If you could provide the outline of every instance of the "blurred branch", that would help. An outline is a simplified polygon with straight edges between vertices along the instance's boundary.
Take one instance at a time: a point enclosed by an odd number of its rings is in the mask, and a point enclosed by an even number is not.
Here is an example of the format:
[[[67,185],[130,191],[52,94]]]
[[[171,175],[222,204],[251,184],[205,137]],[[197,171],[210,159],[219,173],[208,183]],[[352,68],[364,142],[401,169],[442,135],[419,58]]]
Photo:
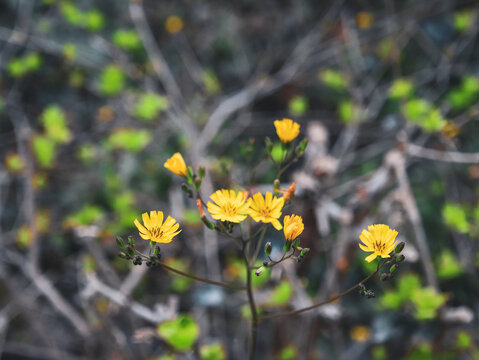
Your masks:
[[[479,163],[479,152],[475,153],[467,153],[452,151],[443,151],[425,148],[411,143],[405,143],[405,151],[408,155],[435,161],[449,162],[453,163],[474,164]]]

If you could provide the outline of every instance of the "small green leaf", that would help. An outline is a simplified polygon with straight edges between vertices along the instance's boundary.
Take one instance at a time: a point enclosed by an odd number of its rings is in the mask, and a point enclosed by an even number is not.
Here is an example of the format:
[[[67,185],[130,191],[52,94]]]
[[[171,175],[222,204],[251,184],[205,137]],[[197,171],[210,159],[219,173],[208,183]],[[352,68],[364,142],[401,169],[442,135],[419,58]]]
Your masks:
[[[283,347],[278,354],[278,359],[281,360],[293,360],[297,358],[299,353],[299,351],[297,347],[293,345],[288,345],[284,347]]]
[[[268,305],[273,306],[280,306],[287,305],[291,299],[293,295],[293,289],[291,284],[288,280],[283,280],[275,287],[267,303]]]
[[[92,10],[87,11],[84,15],[85,26],[88,30],[93,32],[97,32],[102,29],[105,25],[105,19],[102,13],[100,12],[96,9],[92,9]]]
[[[445,303],[447,299],[447,295],[442,294],[437,292],[434,288],[427,287],[425,288],[416,289],[412,294],[411,300],[415,307],[415,317],[419,320],[431,320],[435,318],[438,309]]]
[[[200,354],[201,360],[225,360],[226,358],[226,353],[223,347],[220,343],[216,343],[208,345],[204,345],[200,347]]]
[[[109,136],[107,140],[107,144],[111,147],[115,149],[123,149],[134,153],[138,152],[148,145],[152,138],[152,135],[148,131],[144,130],[138,130],[126,128],[121,128],[116,130]]]
[[[476,16],[476,12],[471,9],[467,9],[469,10],[460,11],[453,14],[453,17],[454,27],[457,31],[461,33],[465,32],[470,29],[474,22],[474,20]]]
[[[289,101],[288,108],[289,106],[289,111],[293,116],[298,117],[304,115],[305,113],[308,109],[308,104],[307,100],[304,96],[298,95],[299,96],[295,96]]]
[[[7,70],[10,76],[14,78],[20,78],[39,69],[41,65],[42,61],[40,56],[37,52],[32,52],[23,57],[15,58],[10,61],[7,66]]]
[[[123,71],[119,66],[115,65],[107,65],[102,71],[99,81],[99,89],[103,95],[110,96],[118,95],[122,91],[125,86],[126,80]]]
[[[104,212],[99,206],[87,204],[76,213],[70,215],[66,218],[67,224],[75,226],[82,225],[82,226],[91,225],[100,222],[104,215]]]
[[[465,234],[469,232],[470,228],[469,222],[468,222],[465,210],[464,208],[457,204],[449,203],[444,206],[442,213],[443,218],[446,224],[458,232]]]
[[[135,106],[134,111],[134,115],[138,118],[145,121],[151,121],[155,119],[162,111],[168,108],[169,104],[167,97],[159,95],[155,93],[146,93],[140,96],[138,103]]]
[[[346,125],[350,124],[358,120],[360,111],[359,112],[359,107],[352,101],[350,100],[346,100],[348,101],[341,101],[339,104],[338,110],[339,116],[341,121]]]
[[[170,345],[179,351],[187,351],[191,348],[199,336],[200,328],[193,318],[187,315],[181,315],[177,318],[170,321],[164,322],[158,325],[157,330],[160,337]]]
[[[132,51],[141,48],[142,44],[141,40],[138,34],[135,30],[120,29],[115,31],[112,38],[114,43],[121,48],[127,51]]]
[[[454,278],[462,274],[463,271],[458,260],[450,250],[446,249],[441,252],[436,262],[437,273],[440,279],[449,279]]]
[[[414,92],[414,86],[412,80],[404,78],[400,78],[396,80],[395,80],[393,84],[391,86],[389,91],[390,93],[390,97],[394,99],[399,99],[403,100],[409,98]]]
[[[460,330],[456,335],[456,345],[459,349],[466,350],[470,348],[473,344],[472,335],[467,332],[463,330]]]
[[[56,147],[55,142],[48,137],[40,135],[35,135],[32,140],[32,145],[35,155],[40,166],[44,168],[49,168],[52,166],[56,156]]]
[[[55,105],[50,105],[46,108],[45,108],[40,117],[41,122],[45,128],[47,137],[52,140],[56,143],[62,143],[62,144],[70,142],[72,137],[71,133],[66,125],[66,120],[65,115],[62,109]]]
[[[347,89],[348,85],[348,80],[346,76],[335,70],[331,69],[326,69],[319,73],[319,79],[327,86],[337,91],[343,91]]]
[[[216,94],[221,90],[221,86],[219,80],[213,70],[209,69],[205,69],[202,74],[202,80],[207,93],[210,95],[212,95]]]

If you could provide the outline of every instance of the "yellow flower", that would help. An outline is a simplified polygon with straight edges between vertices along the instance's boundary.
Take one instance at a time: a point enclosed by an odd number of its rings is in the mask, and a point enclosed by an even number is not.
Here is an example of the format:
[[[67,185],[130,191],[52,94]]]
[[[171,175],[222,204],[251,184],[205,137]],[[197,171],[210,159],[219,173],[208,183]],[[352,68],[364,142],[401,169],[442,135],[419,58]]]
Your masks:
[[[177,152],[170,158],[164,163],[164,167],[176,174],[182,176],[186,176],[187,172],[187,168],[185,162],[183,158],[179,152]]]
[[[207,203],[207,208],[214,220],[229,221],[235,223],[239,223],[247,217],[249,205],[246,200],[242,191],[237,193],[233,190],[222,189],[217,191],[210,196],[214,203],[210,202]]]
[[[283,207],[284,203],[284,198],[278,198],[271,193],[272,192],[267,192],[264,198],[261,193],[255,193],[252,198],[248,199],[248,203],[250,207],[249,211],[249,215],[257,222],[271,223],[277,230],[281,230],[282,226],[278,219],[281,215],[281,211]]]
[[[288,215],[284,217],[284,233],[286,240],[286,241],[291,242],[295,240],[303,231],[304,229],[304,225],[301,216],[296,215],[292,215],[290,216]]]
[[[369,328],[365,326],[356,326],[351,329],[350,334],[351,338],[356,341],[359,342],[364,342],[370,339],[371,335],[371,332]]]
[[[292,120],[286,118],[282,120],[276,120],[274,123],[276,130],[278,136],[283,143],[288,143],[294,140],[299,134],[300,129],[300,125]]]
[[[138,229],[141,237],[146,240],[149,240],[160,243],[167,243],[171,242],[174,236],[181,232],[181,230],[177,231],[180,225],[172,217],[168,216],[166,220],[163,223],[163,212],[159,211],[150,211],[150,216],[146,212],[142,214],[143,226],[136,218],[134,223]]]
[[[365,258],[366,261],[369,262],[373,261],[377,256],[381,256],[381,258],[388,258],[391,256],[389,254],[393,251],[396,245],[395,239],[398,234],[397,230],[390,229],[389,226],[382,224],[377,224],[368,226],[368,230],[363,230],[359,238],[366,246],[360,243],[359,242],[359,247],[364,251],[373,253]]]

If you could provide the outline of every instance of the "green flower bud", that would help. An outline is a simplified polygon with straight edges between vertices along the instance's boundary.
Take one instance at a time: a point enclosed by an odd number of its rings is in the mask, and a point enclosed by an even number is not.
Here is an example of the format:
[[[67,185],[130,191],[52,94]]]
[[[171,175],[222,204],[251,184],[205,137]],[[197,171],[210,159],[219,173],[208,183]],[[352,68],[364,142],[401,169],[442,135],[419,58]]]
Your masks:
[[[271,254],[272,250],[272,244],[271,242],[267,242],[265,245],[264,250],[265,254],[269,256]]]
[[[398,265],[397,264],[393,264],[390,268],[389,271],[391,274],[395,272],[398,268]]]
[[[153,252],[154,255],[157,256],[159,255],[160,251],[160,246],[155,246]]]
[[[134,239],[131,235],[129,236],[128,237],[128,242],[130,246],[134,246],[135,244]]]
[[[304,257],[306,255],[310,252],[310,248],[303,248],[301,251],[300,256]]]
[[[404,255],[400,255],[395,258],[396,263],[399,263],[405,260],[405,256]]]
[[[405,246],[405,243],[403,242],[401,242],[397,244],[395,250],[394,250],[396,254],[398,254],[402,252]]]
[[[123,239],[119,236],[117,236],[116,239],[117,244],[120,248],[124,249],[125,247],[125,243]]]
[[[200,179],[204,178],[205,174],[205,168],[203,167],[199,167],[198,170],[198,175]]]

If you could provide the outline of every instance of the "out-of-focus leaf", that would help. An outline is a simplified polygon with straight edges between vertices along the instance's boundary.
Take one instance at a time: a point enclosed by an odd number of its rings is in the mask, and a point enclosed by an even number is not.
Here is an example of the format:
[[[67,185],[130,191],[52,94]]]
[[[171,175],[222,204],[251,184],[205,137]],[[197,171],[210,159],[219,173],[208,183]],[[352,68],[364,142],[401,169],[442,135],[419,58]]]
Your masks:
[[[461,110],[465,110],[479,100],[479,79],[475,77],[469,76],[464,76],[462,80],[461,84],[457,87],[451,90],[448,95],[447,98],[449,102],[454,109]]]
[[[289,111],[293,116],[298,117],[304,115],[304,114],[308,109],[308,104],[307,100],[304,96],[298,95],[299,96],[295,96],[289,101],[288,108],[289,106]]]
[[[271,294],[270,298],[268,300],[267,305],[272,306],[280,306],[287,305],[291,299],[293,295],[293,289],[291,284],[288,280],[283,280],[276,286]]]
[[[108,65],[102,70],[99,81],[99,90],[106,96],[112,96],[117,95],[124,89],[126,81],[123,71],[119,66],[115,65]]]
[[[404,78],[400,78],[395,80],[391,86],[389,91],[390,95],[390,98],[403,100],[409,98],[414,93],[415,89],[412,80]]]
[[[85,22],[85,26],[88,30],[93,32],[97,32],[102,29],[105,25],[105,19],[102,13],[96,9],[91,9],[85,13],[84,18]]]
[[[340,72],[333,69],[325,69],[319,73],[319,78],[323,83],[325,85],[337,91],[343,91],[347,89],[348,85],[348,78]]]
[[[428,344],[419,344],[411,353],[407,358],[407,360],[434,360],[431,349],[431,346]]]
[[[71,226],[76,226],[83,225],[81,226],[90,225],[100,221],[104,215],[104,211],[100,207],[93,205],[87,204],[81,209],[77,212],[68,216],[66,219],[66,225]]]
[[[447,295],[439,293],[433,288],[425,287],[427,288],[423,288],[417,289],[412,293],[411,300],[414,305],[416,310],[415,317],[419,320],[431,320],[435,318],[437,310],[445,303],[447,299]]]
[[[11,153],[6,156],[5,161],[5,165],[8,171],[14,173],[20,173],[25,167],[25,163],[23,159],[17,154],[15,153]]]
[[[122,149],[133,152],[137,152],[141,150],[148,145],[152,138],[152,135],[148,131],[144,130],[138,130],[126,128],[121,128],[114,131],[108,138],[107,143],[111,148],[116,149]]]
[[[460,233],[468,233],[470,228],[465,209],[457,204],[449,203],[444,206],[442,213],[443,218],[446,224],[452,228]]]
[[[32,52],[23,57],[14,58],[9,62],[7,66],[7,70],[10,76],[14,78],[19,78],[24,76],[39,69],[41,65],[42,61],[40,56],[37,52]]]
[[[16,243],[19,248],[23,249],[27,249],[31,245],[32,241],[32,235],[30,230],[28,226],[24,225],[19,228],[16,238]]]
[[[458,260],[450,250],[446,249],[441,252],[438,258],[436,263],[437,273],[440,278],[444,279],[448,279],[456,277],[462,274],[463,271]]]
[[[164,322],[158,325],[157,330],[160,337],[170,345],[179,351],[186,351],[191,348],[199,336],[200,328],[193,318],[187,315],[180,315],[179,317],[173,320]]]
[[[456,335],[456,345],[459,349],[466,350],[470,348],[473,344],[473,340],[471,334],[467,332],[462,330],[463,331],[459,331]]]
[[[32,145],[35,155],[40,166],[44,168],[48,168],[52,167],[56,156],[56,146],[55,142],[46,136],[39,135],[35,135],[32,140]]]
[[[216,343],[208,345],[204,345],[200,347],[200,356],[201,360],[225,360],[226,358],[226,353],[223,346],[219,343]]]
[[[453,18],[454,28],[459,32],[463,33],[470,29],[473,24],[477,14],[473,9],[467,9],[469,10],[460,11],[453,14]]]
[[[141,40],[138,34],[135,30],[121,29],[117,29],[119,30],[115,31],[112,38],[114,43],[121,48],[125,50],[130,51],[138,49],[142,46]]]
[[[55,105],[50,105],[46,108],[45,108],[40,117],[41,122],[45,128],[47,137],[52,140],[56,143],[62,143],[62,144],[70,142],[72,138],[72,135],[66,124],[65,114],[61,108]]]
[[[347,101],[342,101],[339,103],[338,110],[339,117],[342,122],[346,125],[348,125],[354,122],[359,119],[360,110],[358,106],[352,101],[350,100],[345,100]]]
[[[299,352],[298,348],[294,345],[287,345],[280,350],[278,354],[278,359],[283,360],[293,360],[297,358],[299,353]]]
[[[219,80],[213,70],[209,69],[205,69],[202,74],[202,80],[207,93],[210,95],[212,95],[216,94],[221,90],[221,86]]]
[[[135,106],[134,111],[134,115],[138,118],[145,121],[151,121],[155,119],[162,111],[168,108],[169,104],[167,97],[159,95],[155,93],[146,93],[140,96],[138,103]]]

